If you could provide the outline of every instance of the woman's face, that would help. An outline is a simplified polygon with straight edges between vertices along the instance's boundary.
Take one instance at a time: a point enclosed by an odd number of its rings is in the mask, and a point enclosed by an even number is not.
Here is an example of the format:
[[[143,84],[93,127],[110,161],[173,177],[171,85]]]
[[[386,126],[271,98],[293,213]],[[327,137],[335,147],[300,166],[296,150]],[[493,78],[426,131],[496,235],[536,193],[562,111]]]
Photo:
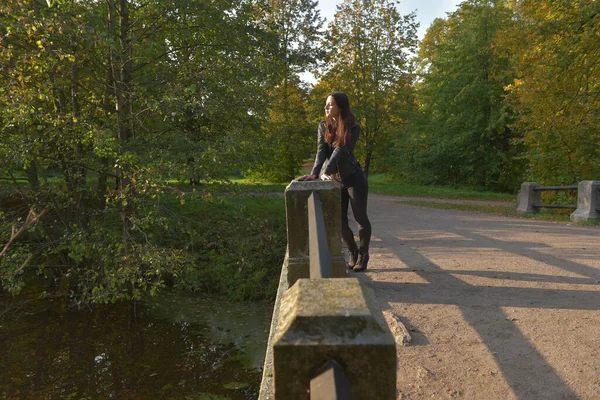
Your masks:
[[[326,101],[325,108],[325,113],[326,117],[330,117],[334,119],[334,120],[337,119],[340,114],[340,110],[337,105],[333,96],[329,96]]]

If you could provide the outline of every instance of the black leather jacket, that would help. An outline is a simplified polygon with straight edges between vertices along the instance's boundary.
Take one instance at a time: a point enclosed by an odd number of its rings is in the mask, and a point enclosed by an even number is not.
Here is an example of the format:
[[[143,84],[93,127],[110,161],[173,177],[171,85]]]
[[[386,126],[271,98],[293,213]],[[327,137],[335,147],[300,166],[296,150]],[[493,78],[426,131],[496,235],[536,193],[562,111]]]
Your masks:
[[[337,173],[342,183],[349,177],[362,169],[354,154],[354,149],[360,134],[360,126],[355,122],[351,128],[351,137],[349,142],[344,146],[339,147],[325,142],[326,121],[321,121],[318,127],[318,147],[314,165],[311,174],[319,176],[322,168],[326,161],[329,161],[323,173],[329,175],[333,175],[335,179]]]

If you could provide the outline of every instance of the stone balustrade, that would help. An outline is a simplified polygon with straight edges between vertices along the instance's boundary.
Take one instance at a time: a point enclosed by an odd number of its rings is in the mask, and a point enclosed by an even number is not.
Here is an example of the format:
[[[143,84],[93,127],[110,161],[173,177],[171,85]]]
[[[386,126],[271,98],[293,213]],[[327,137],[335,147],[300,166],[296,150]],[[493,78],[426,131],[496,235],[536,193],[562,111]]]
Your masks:
[[[285,191],[286,217],[287,227],[288,283],[290,287],[300,278],[310,278],[310,265],[308,223],[308,199],[313,192],[317,192],[321,201],[327,237],[327,242],[332,260],[333,277],[346,277],[345,261],[342,254],[341,229],[341,187],[333,181],[317,181],[292,181],[287,187]]]
[[[393,400],[396,396],[396,383],[397,365],[395,340],[388,327],[371,289],[364,286],[357,278],[346,278],[346,270],[341,248],[341,210],[340,187],[334,182],[313,181],[305,182],[294,181],[286,189],[285,197],[287,218],[288,246],[281,273],[280,284],[274,309],[259,398],[261,400],[307,400],[311,398],[310,387],[321,378],[323,369],[332,363],[341,368],[350,386],[353,399]],[[307,202],[312,192],[317,192],[321,200],[328,244],[333,266],[333,279],[310,279],[310,259]]]
[[[576,210],[570,216],[571,221],[576,222],[595,220],[600,218],[600,196],[599,192],[600,186],[600,181],[581,181],[578,185],[568,186],[542,186],[535,182],[526,182],[522,184],[518,199],[517,211],[523,213],[538,213],[543,207],[552,208],[571,208]],[[561,204],[543,204],[541,201],[541,192],[548,190],[576,190],[578,198],[577,205]]]

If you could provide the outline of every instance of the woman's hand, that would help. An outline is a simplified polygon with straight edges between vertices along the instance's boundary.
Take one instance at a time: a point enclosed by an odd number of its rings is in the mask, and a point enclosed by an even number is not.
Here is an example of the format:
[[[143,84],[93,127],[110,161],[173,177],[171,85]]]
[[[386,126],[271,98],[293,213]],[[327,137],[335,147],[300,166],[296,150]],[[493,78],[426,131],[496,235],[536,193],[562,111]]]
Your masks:
[[[302,176],[297,178],[297,181],[309,181],[318,179],[318,176],[316,175],[304,175]]]

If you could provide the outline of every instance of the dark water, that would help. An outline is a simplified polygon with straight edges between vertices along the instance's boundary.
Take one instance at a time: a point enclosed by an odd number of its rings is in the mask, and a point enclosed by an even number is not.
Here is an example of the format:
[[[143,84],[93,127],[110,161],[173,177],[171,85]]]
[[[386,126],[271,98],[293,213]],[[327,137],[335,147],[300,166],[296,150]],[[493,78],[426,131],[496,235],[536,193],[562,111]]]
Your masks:
[[[78,311],[70,308],[59,300],[24,303],[0,297],[0,399],[187,399],[194,400],[257,399],[271,315],[272,305],[264,303],[236,304],[201,295],[193,296],[166,294],[135,304],[121,304],[95,307]]]

